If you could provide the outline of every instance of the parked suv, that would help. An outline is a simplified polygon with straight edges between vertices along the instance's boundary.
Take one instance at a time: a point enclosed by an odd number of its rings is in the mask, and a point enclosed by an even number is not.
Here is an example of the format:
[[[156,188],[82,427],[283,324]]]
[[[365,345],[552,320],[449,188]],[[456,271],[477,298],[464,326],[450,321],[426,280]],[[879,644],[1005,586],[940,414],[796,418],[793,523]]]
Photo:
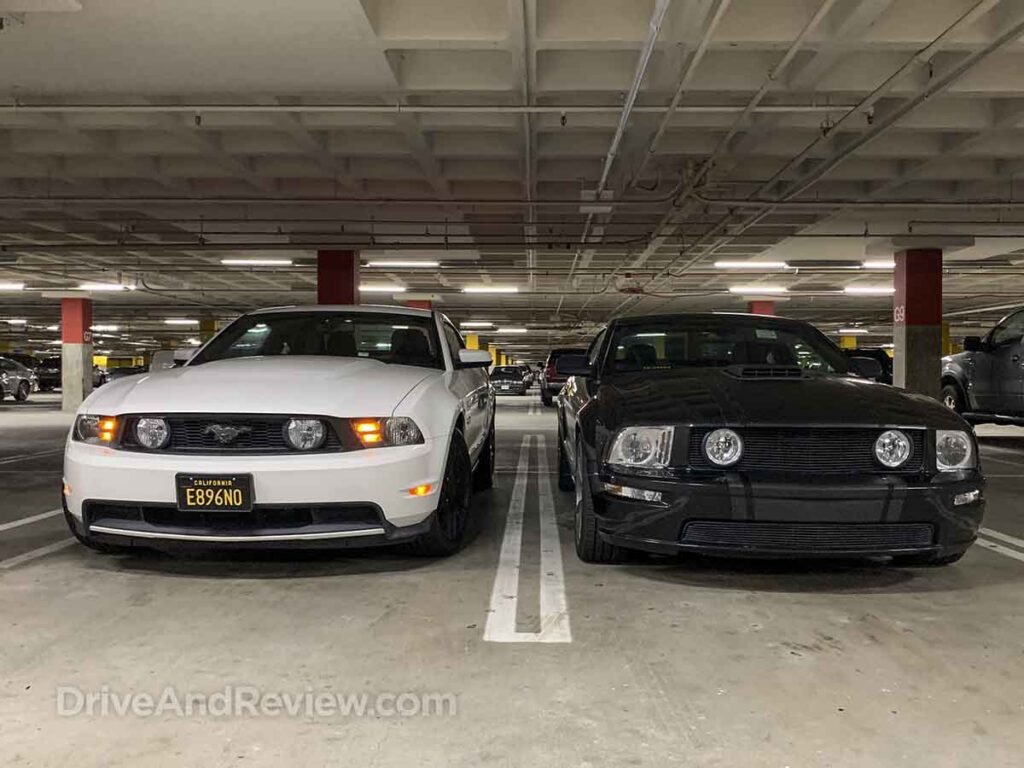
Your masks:
[[[950,408],[965,415],[973,423],[998,422],[1024,424],[1024,308],[1007,316],[984,337],[969,336],[964,339],[964,352],[943,358],[942,375],[942,401]]]
[[[17,401],[22,402],[28,399],[31,393],[38,388],[36,374],[24,365],[8,358],[0,357],[0,401],[9,395],[14,397]]]
[[[494,391],[499,394],[507,394],[526,395],[529,385],[523,366],[513,365],[509,366],[497,366],[492,369],[490,379]]]
[[[579,355],[586,354],[586,350],[579,348],[555,348],[549,353],[546,359],[540,385],[542,403],[547,406],[552,406],[554,396],[558,394],[569,377],[558,372],[556,368],[556,363],[559,358],[568,355]]]

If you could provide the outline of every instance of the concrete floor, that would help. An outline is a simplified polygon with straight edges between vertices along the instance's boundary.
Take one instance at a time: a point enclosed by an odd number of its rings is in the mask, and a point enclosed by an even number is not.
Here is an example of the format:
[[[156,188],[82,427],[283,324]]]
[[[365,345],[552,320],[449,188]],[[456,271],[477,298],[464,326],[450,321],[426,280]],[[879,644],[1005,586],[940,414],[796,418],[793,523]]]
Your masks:
[[[102,556],[70,544],[59,516],[13,527],[8,524],[54,509],[59,500],[60,450],[68,419],[41,395],[31,407],[0,403],[0,755],[5,766],[144,766],[167,765],[563,766],[1020,766],[1024,745],[1024,506],[1024,430],[983,430],[983,457],[990,477],[988,528],[1019,540],[1002,540],[1003,552],[976,546],[958,566],[934,570],[897,569],[870,563],[768,564],[709,560],[646,560],[620,567],[584,566],[572,554],[570,498],[554,488],[554,414],[531,397],[499,400],[499,487],[476,498],[480,535],[460,556],[432,563],[382,551],[319,555]],[[55,699],[58,686],[116,693],[214,693],[228,686],[254,686],[264,693],[451,693],[458,698],[455,716],[58,716]],[[540,468],[536,440],[519,484],[525,491],[519,596],[512,623],[522,642],[485,642],[491,597],[524,435],[545,438],[547,466]],[[564,592],[571,635],[541,633],[545,615]],[[541,545],[552,505],[560,532],[563,572]]]

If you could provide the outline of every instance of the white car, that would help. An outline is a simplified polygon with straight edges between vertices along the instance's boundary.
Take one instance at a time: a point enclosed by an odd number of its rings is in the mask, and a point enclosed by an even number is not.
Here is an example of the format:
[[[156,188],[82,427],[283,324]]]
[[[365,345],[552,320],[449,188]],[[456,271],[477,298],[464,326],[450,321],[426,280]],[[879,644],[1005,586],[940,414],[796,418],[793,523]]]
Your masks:
[[[100,551],[120,551],[127,546],[163,546],[186,543],[241,547],[359,545],[407,542],[423,554],[444,555],[456,552],[466,541],[471,490],[491,487],[494,467],[494,396],[488,380],[489,352],[465,349],[461,336],[448,319],[436,312],[392,307],[311,306],[268,309],[241,316],[180,367],[114,381],[93,393],[80,407],[66,445],[63,496],[67,521],[78,540]]]

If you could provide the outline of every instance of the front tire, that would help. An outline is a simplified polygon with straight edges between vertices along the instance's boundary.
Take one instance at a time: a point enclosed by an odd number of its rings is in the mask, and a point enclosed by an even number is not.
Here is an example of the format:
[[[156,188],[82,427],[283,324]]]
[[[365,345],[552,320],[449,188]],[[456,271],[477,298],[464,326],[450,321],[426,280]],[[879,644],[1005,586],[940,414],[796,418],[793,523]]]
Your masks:
[[[574,482],[576,494],[576,505],[574,519],[574,539],[577,556],[585,563],[605,564],[621,562],[626,559],[627,551],[620,547],[605,542],[600,536],[597,529],[597,521],[593,506],[593,500],[587,478],[585,453],[582,439],[577,437],[576,450],[576,460],[574,464]]]
[[[959,414],[963,413],[965,409],[964,399],[960,391],[959,387],[951,383],[943,385],[941,392],[941,399],[942,403],[955,412]]]
[[[541,399],[544,406],[551,407],[553,404],[553,396],[546,391],[542,389],[541,394]]]
[[[15,400],[19,402],[25,402],[29,397],[31,393],[31,386],[28,382],[22,381],[19,385],[15,393]]]
[[[429,530],[410,544],[413,554],[430,557],[446,557],[454,554],[463,548],[467,540],[470,500],[472,485],[472,471],[470,458],[462,431],[456,428],[451,440],[437,508],[431,517]]]

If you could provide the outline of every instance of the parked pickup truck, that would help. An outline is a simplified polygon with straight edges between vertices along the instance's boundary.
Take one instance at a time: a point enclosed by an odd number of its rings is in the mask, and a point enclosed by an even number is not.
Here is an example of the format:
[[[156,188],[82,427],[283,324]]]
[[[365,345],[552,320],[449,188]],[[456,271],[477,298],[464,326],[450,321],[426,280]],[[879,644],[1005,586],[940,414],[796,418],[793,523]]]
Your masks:
[[[942,401],[973,423],[1007,423],[1024,425],[1024,308],[1007,316],[984,337],[970,336],[964,339],[964,352],[942,358]]]

